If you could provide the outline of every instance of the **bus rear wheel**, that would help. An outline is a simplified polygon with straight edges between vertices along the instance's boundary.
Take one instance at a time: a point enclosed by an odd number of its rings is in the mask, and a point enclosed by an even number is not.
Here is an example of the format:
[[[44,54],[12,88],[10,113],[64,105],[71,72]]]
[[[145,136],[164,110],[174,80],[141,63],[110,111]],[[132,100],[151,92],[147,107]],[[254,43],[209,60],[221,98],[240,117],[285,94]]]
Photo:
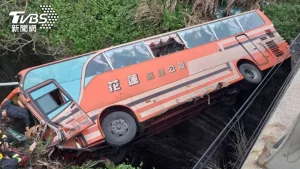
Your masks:
[[[239,70],[240,72],[243,76],[246,81],[252,83],[256,84],[261,82],[262,78],[262,76],[261,72],[257,67],[252,64],[247,63],[243,63],[239,66]]]
[[[129,114],[125,112],[121,111],[114,111],[116,112],[112,112],[105,116],[101,124],[102,129],[105,135],[105,139],[107,143],[113,146],[120,146],[124,145],[128,143],[135,137],[137,130],[137,125],[135,119]]]

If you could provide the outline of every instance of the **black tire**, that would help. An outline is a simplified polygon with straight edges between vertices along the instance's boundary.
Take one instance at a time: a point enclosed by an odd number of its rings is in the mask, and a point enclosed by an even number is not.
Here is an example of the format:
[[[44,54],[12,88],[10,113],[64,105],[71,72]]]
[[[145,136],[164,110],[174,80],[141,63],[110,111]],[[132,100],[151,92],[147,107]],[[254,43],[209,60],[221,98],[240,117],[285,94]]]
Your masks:
[[[113,146],[120,146],[124,145],[128,143],[135,137],[137,130],[137,125],[135,119],[129,114],[125,112],[120,111],[116,111],[116,112],[109,113],[109,114],[105,116],[101,124],[102,129],[105,135],[105,139],[107,143]]]
[[[243,63],[239,66],[239,70],[240,72],[243,76],[246,81],[250,83],[256,84],[261,82],[262,78],[262,74],[261,72],[257,67],[252,64],[247,63]]]

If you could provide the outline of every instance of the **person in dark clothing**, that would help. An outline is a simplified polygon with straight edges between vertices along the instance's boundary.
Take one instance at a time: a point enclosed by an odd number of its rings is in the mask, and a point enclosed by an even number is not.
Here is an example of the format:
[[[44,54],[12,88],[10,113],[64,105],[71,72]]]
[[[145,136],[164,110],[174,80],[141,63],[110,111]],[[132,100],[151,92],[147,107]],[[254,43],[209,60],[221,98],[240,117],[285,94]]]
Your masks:
[[[12,119],[13,121],[13,125],[16,131],[17,131],[23,134],[28,130],[30,125],[30,121],[29,116],[27,110],[21,107],[13,105],[12,102],[13,101],[8,100],[6,101],[5,101],[0,110],[0,119],[7,118],[7,117]]]

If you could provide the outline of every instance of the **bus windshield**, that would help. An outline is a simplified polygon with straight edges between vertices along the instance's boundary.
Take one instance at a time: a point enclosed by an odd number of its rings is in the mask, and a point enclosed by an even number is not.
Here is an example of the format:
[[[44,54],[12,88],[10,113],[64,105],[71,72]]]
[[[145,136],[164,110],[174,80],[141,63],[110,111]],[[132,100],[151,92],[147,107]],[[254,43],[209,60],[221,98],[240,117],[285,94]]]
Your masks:
[[[70,93],[72,98],[73,98],[76,102],[79,96],[79,92],[83,67],[88,58],[92,56],[95,53],[92,53],[87,55],[77,58],[64,61],[48,65],[42,67],[36,68],[28,72],[26,76],[25,77],[23,86],[24,90],[26,90],[50,79],[54,79],[59,84],[60,84],[63,89],[69,93]]]

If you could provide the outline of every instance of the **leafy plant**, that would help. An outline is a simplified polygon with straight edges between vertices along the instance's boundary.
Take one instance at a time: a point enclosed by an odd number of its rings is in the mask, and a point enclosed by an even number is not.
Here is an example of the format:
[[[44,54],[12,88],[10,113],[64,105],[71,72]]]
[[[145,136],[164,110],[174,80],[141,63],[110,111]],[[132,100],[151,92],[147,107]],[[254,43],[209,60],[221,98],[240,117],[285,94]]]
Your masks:
[[[300,1],[298,0],[291,0],[288,4],[287,1],[276,3],[278,4],[272,4],[265,7],[264,11],[265,13],[270,19],[273,22],[275,27],[280,34],[285,38],[283,39],[289,40],[294,37],[299,33],[300,29]]]

